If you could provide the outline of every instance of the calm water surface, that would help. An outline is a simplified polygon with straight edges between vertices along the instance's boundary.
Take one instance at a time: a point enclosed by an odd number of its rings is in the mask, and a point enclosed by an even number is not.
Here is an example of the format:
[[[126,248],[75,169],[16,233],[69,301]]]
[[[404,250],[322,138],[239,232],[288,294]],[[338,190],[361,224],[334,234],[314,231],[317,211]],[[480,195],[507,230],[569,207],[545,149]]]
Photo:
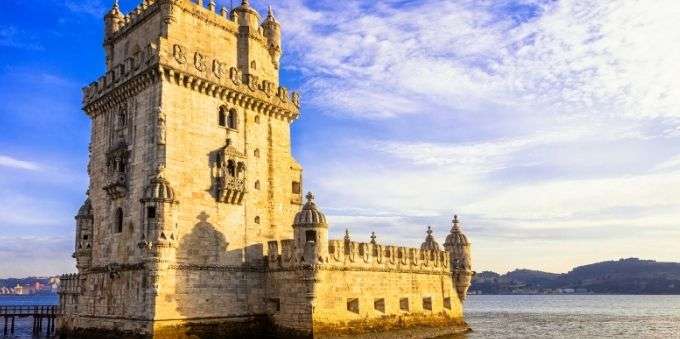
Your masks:
[[[602,295],[546,295],[524,296],[470,296],[465,305],[466,320],[474,330],[464,338],[589,338],[617,337],[622,338],[680,338],[680,296],[624,296]]]
[[[466,319],[475,332],[457,338],[473,339],[482,338],[603,338],[607,337],[630,338],[680,338],[680,296],[621,296],[587,295],[490,296],[470,296],[465,305]],[[58,300],[56,296],[44,296],[16,297],[0,296],[0,305],[39,305],[56,304]],[[30,319],[18,323],[19,327],[16,337],[30,337],[31,325]]]

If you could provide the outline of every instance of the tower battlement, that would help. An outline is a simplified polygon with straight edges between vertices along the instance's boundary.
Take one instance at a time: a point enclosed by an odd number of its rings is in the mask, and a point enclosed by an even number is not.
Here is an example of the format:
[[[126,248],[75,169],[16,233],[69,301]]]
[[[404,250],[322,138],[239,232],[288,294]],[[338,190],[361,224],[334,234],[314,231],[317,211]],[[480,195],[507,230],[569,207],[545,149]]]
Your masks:
[[[318,245],[314,242],[308,242],[304,244],[301,258],[295,254],[299,252],[295,240],[282,240],[280,250],[278,241],[268,241],[268,269],[273,270],[310,266],[314,266],[319,269],[352,270],[371,270],[386,271],[439,273],[447,275],[451,275],[450,264],[450,256],[447,251],[431,250],[391,245],[385,245],[344,240],[329,240],[328,247],[328,257],[316,257]]]

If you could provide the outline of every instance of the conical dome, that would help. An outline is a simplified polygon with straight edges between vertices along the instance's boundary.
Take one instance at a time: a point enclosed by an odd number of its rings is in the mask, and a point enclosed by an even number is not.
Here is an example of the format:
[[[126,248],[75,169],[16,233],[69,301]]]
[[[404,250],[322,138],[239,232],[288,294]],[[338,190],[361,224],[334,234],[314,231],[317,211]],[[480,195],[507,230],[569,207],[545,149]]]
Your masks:
[[[80,208],[78,212],[77,217],[88,217],[92,215],[92,207],[90,198],[87,198],[83,204]]]
[[[306,195],[307,201],[300,211],[296,215],[294,219],[294,226],[327,226],[326,218],[324,214],[318,209],[314,201],[314,195],[310,192]]]
[[[171,203],[175,202],[174,190],[171,187],[168,181],[162,177],[159,176],[151,180],[149,185],[145,189],[143,197],[142,202],[162,202]]]
[[[425,240],[426,241],[421,244],[421,250],[435,250],[439,251],[441,246],[437,243],[432,234],[433,232],[430,226],[428,226],[427,235]]]
[[[462,232],[457,215],[455,215],[452,222],[453,226],[450,233],[447,237],[444,244],[446,248],[454,247],[469,246],[470,244],[468,239]]]

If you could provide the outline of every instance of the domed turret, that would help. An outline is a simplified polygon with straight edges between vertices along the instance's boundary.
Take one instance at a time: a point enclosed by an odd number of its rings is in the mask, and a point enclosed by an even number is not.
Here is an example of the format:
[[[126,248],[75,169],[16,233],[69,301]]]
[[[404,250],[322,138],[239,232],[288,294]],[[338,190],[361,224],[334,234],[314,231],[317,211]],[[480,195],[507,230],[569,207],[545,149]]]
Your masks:
[[[90,218],[92,217],[92,207],[90,198],[88,197],[83,204],[79,209],[76,219],[85,217]]]
[[[140,199],[144,210],[142,239],[140,239],[140,247],[150,249],[154,247],[172,248],[175,244],[174,225],[172,209],[173,205],[178,203],[173,190],[168,180],[164,179],[161,171],[151,179],[144,190],[142,199]]]
[[[171,203],[175,203],[175,198],[174,191],[171,187],[168,181],[163,178],[164,177],[159,176],[151,180],[149,185],[145,188],[143,197],[141,202],[152,202]]]
[[[112,34],[119,30],[122,25],[124,21],[124,17],[120,9],[118,1],[119,0],[115,0],[114,4],[110,11],[106,14],[104,18],[105,22],[105,37],[108,38]]]
[[[255,9],[251,7],[248,0],[242,0],[241,5],[237,7],[232,10],[232,16],[238,24],[240,26],[245,26],[250,27],[253,33],[257,32],[260,20],[259,13]]]
[[[297,251],[297,255],[305,264],[312,264],[325,261],[328,255],[328,226],[325,215],[317,208],[314,195],[310,192],[306,196],[307,201],[300,211],[296,214],[293,225]]]
[[[445,249],[450,252],[450,259],[454,285],[455,285],[459,297],[461,301],[465,300],[472,278],[476,274],[472,271],[471,262],[471,244],[466,236],[462,232],[457,214],[452,221],[452,228],[450,234],[448,235],[444,244]]]
[[[432,234],[433,233],[432,228],[428,226],[426,239],[424,240],[426,241],[421,244],[421,250],[434,250],[439,251],[441,246],[437,243]]]
[[[92,207],[90,198],[88,197],[80,208],[75,218],[76,220],[76,238],[75,249],[73,256],[76,260],[76,264],[79,270],[83,270],[89,268],[91,264],[91,252],[93,220],[94,220]]]
[[[282,51],[281,44],[281,29],[279,24],[274,16],[271,6],[269,6],[268,10],[268,14],[265,20],[262,25],[263,30],[264,34],[267,39],[267,48],[271,57],[272,57],[272,61],[276,69],[278,69],[281,55]]]

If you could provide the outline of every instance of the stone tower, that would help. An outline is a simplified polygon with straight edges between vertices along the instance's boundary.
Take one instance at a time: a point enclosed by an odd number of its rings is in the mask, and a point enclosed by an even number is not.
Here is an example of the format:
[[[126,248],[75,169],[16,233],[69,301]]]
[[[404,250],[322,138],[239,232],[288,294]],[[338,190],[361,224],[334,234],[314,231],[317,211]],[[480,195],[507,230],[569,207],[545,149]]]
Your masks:
[[[279,85],[279,63],[282,52],[281,29],[270,8],[265,19],[245,0],[236,8],[217,10],[215,0],[143,0],[125,15],[116,1],[104,18],[105,74],[84,89],[83,108],[92,123],[88,171],[90,178],[89,197],[77,215],[76,257],[79,275],[64,278],[72,280],[62,292],[61,303],[65,310],[61,328],[96,328],[151,333],[182,322],[176,319],[237,318],[261,313],[262,285],[262,263],[265,250],[261,244],[293,237],[291,222],[301,205],[302,168],[291,156],[290,125],[299,116],[300,96]]]
[[[467,295],[467,291],[471,285],[472,278],[476,273],[472,269],[471,244],[467,237],[462,232],[457,214],[452,221],[452,228],[450,233],[445,240],[444,247],[450,254],[452,277],[454,285],[460,299],[464,301]]]

